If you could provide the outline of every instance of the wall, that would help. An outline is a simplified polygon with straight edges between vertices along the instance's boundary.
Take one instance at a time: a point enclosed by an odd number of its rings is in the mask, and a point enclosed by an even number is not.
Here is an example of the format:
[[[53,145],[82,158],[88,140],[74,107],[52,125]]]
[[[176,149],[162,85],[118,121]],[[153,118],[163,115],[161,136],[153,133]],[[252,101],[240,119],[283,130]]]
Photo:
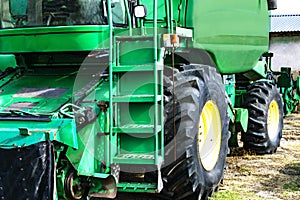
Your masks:
[[[271,34],[270,45],[270,51],[274,53],[274,56],[272,60],[273,65],[273,69],[276,70],[280,69],[281,66],[291,66],[293,71],[300,71],[300,35],[296,35],[288,36],[279,35],[273,36]]]

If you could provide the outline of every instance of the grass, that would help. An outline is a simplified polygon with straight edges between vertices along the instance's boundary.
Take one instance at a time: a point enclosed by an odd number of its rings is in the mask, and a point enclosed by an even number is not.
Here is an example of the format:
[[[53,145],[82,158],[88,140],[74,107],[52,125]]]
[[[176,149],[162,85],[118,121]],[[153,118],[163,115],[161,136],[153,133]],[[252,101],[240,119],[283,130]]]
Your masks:
[[[239,170],[242,172],[251,172],[251,168],[245,167],[243,167]]]
[[[211,200],[233,200],[242,199],[242,196],[238,193],[240,192],[236,192],[227,190],[225,191],[220,191],[215,193],[213,198],[208,198]]]
[[[291,191],[296,191],[294,192],[299,191],[299,187],[297,183],[293,182],[288,182],[290,183],[286,183],[283,185],[283,189]]]
[[[211,200],[226,200],[224,199],[229,200],[246,199],[252,199],[252,198],[254,195],[254,193],[250,192],[243,192],[242,196],[239,191],[225,190],[223,190],[215,193],[213,198],[208,198]]]

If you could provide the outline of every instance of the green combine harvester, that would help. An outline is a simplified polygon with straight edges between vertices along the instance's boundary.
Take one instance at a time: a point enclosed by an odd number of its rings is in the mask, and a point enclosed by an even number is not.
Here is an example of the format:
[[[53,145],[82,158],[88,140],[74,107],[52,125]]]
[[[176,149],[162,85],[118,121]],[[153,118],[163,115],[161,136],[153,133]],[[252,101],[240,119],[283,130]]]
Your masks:
[[[285,67],[279,72],[273,72],[271,65],[272,52],[268,52],[269,38],[269,10],[276,9],[276,0],[151,0],[0,0],[0,194],[0,199],[10,200],[15,199],[66,199],[73,200],[86,199],[119,198],[117,193],[152,193],[153,198],[164,199],[206,199],[216,191],[222,179],[229,147],[237,147],[240,135],[245,148],[260,154],[274,153],[280,144],[284,116],[294,111],[300,100],[300,77],[293,81],[290,68]]]

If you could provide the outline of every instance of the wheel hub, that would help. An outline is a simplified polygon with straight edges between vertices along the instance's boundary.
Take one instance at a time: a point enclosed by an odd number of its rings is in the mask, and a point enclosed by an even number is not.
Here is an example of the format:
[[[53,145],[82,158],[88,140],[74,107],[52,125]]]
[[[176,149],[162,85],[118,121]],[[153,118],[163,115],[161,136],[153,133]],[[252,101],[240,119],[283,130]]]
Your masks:
[[[83,186],[83,184],[79,177],[77,176],[76,172],[72,170],[72,171],[67,174],[65,182],[65,190],[67,197],[73,200],[78,200],[84,198],[85,198],[86,194],[87,188]]]
[[[222,126],[221,124],[220,113],[216,103],[211,100],[204,105],[200,118],[198,133],[198,155],[201,162],[205,170],[210,171],[214,168],[218,160],[220,152],[221,144]]]
[[[270,103],[268,111],[268,120],[267,124],[268,129],[268,133],[270,140],[274,141],[276,138],[278,134],[279,128],[280,116],[279,107],[276,101],[274,100]]]

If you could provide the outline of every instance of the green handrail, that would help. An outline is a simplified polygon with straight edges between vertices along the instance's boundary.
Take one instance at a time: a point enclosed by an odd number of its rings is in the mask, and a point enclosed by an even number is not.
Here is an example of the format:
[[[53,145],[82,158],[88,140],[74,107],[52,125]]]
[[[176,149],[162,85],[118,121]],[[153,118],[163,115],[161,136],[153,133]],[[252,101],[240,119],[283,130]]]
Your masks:
[[[154,16],[153,26],[154,30],[153,29],[154,51],[154,90],[155,102],[154,121],[155,140],[155,162],[156,166],[159,162],[158,157],[158,146],[159,148],[158,141],[158,116],[157,118],[158,110],[158,92],[157,71],[158,57],[157,53],[158,49],[158,41],[157,20],[158,16],[157,9],[158,5],[157,0],[154,0],[154,6],[153,10]]]
[[[113,91],[113,50],[113,21],[112,17],[111,0],[107,0],[108,16],[109,33],[110,37],[109,38],[109,142],[113,141],[112,140],[113,134],[113,105],[112,101]],[[108,165],[112,164],[112,155],[113,149],[112,151],[113,145],[109,145],[109,155],[110,155],[108,159],[109,163],[106,164]]]

